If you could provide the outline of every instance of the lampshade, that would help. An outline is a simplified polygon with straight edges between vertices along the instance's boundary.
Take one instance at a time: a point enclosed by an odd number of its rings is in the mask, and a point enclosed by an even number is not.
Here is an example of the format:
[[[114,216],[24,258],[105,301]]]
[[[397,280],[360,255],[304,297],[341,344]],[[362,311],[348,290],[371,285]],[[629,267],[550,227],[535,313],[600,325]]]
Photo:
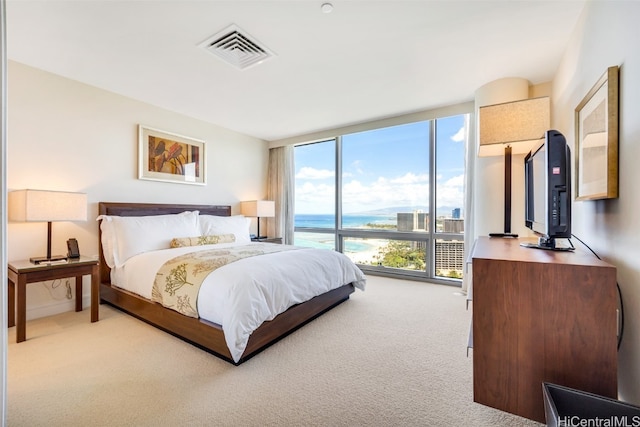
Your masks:
[[[87,221],[87,196],[83,193],[37,190],[27,190],[13,191],[8,194],[8,206],[9,208],[8,217],[10,221],[35,222],[76,221]]]
[[[275,217],[275,201],[257,200],[253,201],[247,201],[241,202],[241,213],[246,216],[251,217]]]
[[[512,154],[526,154],[538,143],[544,138],[544,134],[550,127],[550,102],[549,97],[541,97],[480,107],[479,112],[479,146],[478,155],[482,157],[487,156],[503,156],[505,146],[512,146]]]
[[[19,190],[8,193],[8,217],[9,221],[32,222],[47,222],[47,257],[33,257],[29,260],[35,264],[68,259],[63,255],[51,256],[51,248],[52,222],[63,221],[87,221],[87,198],[85,193],[63,192],[39,190]]]

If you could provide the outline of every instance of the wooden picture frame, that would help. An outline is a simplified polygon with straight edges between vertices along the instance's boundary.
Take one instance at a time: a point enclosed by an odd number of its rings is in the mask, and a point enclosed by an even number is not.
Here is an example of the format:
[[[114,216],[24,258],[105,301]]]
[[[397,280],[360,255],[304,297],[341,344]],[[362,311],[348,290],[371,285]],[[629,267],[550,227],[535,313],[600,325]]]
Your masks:
[[[139,125],[139,179],[199,185],[206,185],[205,161],[206,159],[205,145],[204,141]]]
[[[619,66],[611,66],[603,75],[575,109],[575,131],[576,145],[575,150],[576,200],[593,200],[618,198],[618,114]]]

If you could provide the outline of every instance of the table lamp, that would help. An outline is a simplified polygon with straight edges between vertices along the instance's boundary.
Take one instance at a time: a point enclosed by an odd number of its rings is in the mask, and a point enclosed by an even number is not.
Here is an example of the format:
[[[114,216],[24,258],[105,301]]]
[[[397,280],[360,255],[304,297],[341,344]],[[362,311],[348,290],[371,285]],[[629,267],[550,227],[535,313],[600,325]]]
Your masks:
[[[541,97],[479,107],[479,144],[478,157],[504,155],[504,231],[500,233],[489,233],[493,237],[518,237],[518,235],[511,232],[511,169],[512,154],[526,154],[544,139],[545,132],[550,129],[550,102],[549,97]]]
[[[267,236],[260,236],[260,217],[275,217],[275,201],[257,200],[252,201],[247,201],[241,202],[241,213],[246,216],[251,217],[257,217],[257,239],[263,239]]]
[[[39,190],[33,190],[27,189],[8,192],[9,221],[30,222],[47,222],[48,226],[47,241],[47,252],[46,257],[33,257],[29,260],[35,264],[67,259],[62,255],[51,256],[52,222],[63,221],[87,221],[87,196],[83,193]]]

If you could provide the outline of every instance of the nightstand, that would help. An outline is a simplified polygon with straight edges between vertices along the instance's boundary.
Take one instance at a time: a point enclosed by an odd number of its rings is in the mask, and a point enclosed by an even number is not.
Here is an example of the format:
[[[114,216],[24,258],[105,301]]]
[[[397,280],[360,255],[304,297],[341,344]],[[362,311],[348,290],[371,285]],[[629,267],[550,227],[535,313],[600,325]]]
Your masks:
[[[75,312],[82,311],[82,276],[91,274],[91,323],[99,320],[99,275],[98,260],[87,257],[80,257],[79,259],[60,262],[34,264],[27,260],[12,261],[8,263],[8,327],[17,326],[16,333],[16,342],[26,341],[26,284],[31,283],[66,278],[75,277],[76,285],[76,297]]]
[[[254,242],[264,242],[271,243],[282,244],[283,243],[281,237],[275,237],[273,238],[256,238],[250,239]]]

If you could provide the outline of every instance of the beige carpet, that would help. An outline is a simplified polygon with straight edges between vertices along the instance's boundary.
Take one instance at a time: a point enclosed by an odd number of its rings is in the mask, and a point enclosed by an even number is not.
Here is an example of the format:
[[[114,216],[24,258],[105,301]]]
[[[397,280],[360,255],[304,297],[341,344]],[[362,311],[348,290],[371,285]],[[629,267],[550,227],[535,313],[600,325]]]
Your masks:
[[[379,426],[541,426],[537,423],[472,402],[472,359],[466,357],[466,343],[471,312],[465,310],[465,297],[455,294],[458,288],[370,276],[367,291],[353,293],[350,300],[312,322],[242,365],[236,367],[108,306],[100,306],[100,322],[90,324],[88,310],[28,321],[26,342],[15,344],[15,328],[9,329],[8,364],[8,426]]]

